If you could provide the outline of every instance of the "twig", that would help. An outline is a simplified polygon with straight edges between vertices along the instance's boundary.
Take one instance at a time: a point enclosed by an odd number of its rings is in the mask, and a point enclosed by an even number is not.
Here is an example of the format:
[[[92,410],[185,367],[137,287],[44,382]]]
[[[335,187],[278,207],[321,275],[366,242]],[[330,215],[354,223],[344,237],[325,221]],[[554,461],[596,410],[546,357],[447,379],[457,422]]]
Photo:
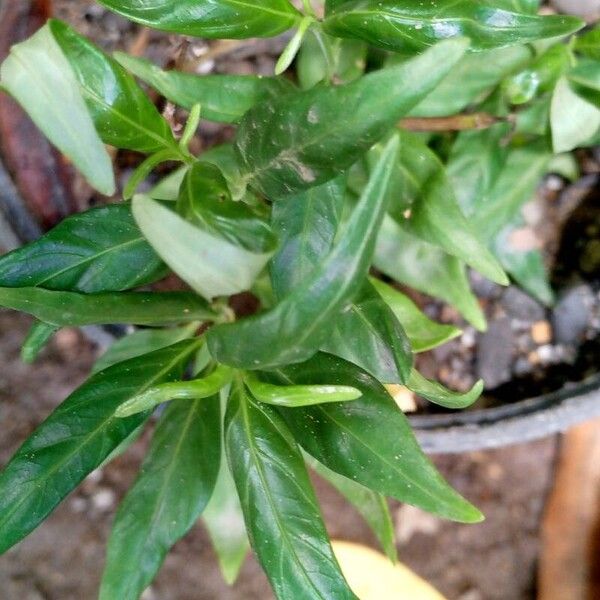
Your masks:
[[[402,119],[399,124],[401,128],[417,132],[441,132],[452,131],[479,130],[488,128],[495,124],[505,120],[486,113],[472,113],[474,114],[456,115],[446,117],[408,118]]]

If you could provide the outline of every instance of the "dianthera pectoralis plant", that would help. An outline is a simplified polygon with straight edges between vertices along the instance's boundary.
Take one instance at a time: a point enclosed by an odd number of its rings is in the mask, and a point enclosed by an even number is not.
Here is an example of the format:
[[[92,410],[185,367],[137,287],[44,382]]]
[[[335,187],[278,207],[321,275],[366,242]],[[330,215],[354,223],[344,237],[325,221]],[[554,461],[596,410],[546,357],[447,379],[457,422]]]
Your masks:
[[[466,393],[452,392],[414,369],[413,355],[447,342],[461,331],[428,319],[395,282],[450,303],[476,328],[485,329],[484,313],[469,286],[467,267],[502,286],[511,278],[544,303],[553,300],[539,249],[514,249],[502,242],[522,223],[521,208],[546,172],[573,168],[572,149],[596,143],[600,124],[600,31],[584,29],[577,17],[538,14],[538,0],[364,0],[291,3],[286,0],[101,0],[101,5],[139,24],[177,34],[213,39],[271,37],[290,32],[273,76],[199,75],[163,69],[142,58],[116,53],[110,57],[64,22],[51,20],[27,40],[15,46],[1,67],[1,84],[96,191],[112,201],[66,219],[43,237],[0,258],[0,305],[31,314],[36,320],[24,345],[24,355],[32,360],[59,328],[111,324],[136,325],[135,332],[120,339],[100,358],[91,377],[57,408],[23,444],[0,474],[0,550],[6,551],[36,528],[88,474],[124,452],[145,427],[154,431],[139,474],[115,515],[100,592],[101,600],[135,600],[152,581],[170,547],[201,519],[208,528],[227,581],[234,581],[250,545],[280,600],[355,598],[336,561],[308,475],[308,467],[332,482],[364,516],[392,561],[396,554],[387,496],[459,522],[477,523],[483,515],[447,484],[421,450],[391,392],[399,385],[444,408],[466,408],[482,393],[481,381]],[[235,126],[233,141],[194,155],[189,146],[201,119]],[[106,146],[145,154],[123,190],[116,191],[114,169]],[[179,136],[145,92],[149,87],[190,114]],[[244,292],[261,300],[259,309],[249,316],[237,316],[228,298]],[[185,291],[157,291],[153,284],[173,272],[187,285]],[[161,181],[153,175],[164,162],[174,167]]]

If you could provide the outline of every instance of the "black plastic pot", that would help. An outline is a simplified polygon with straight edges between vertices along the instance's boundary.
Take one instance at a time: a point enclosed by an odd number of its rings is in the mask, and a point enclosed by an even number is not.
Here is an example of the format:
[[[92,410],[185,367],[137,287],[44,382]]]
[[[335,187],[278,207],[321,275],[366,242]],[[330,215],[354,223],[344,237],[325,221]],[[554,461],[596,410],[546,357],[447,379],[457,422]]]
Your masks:
[[[470,411],[441,415],[426,415],[410,417],[410,421],[425,452],[433,454],[445,454],[495,448],[534,440],[565,431],[574,426],[595,418],[600,418],[600,374],[578,384],[568,384],[562,389],[553,393],[496,408]]]

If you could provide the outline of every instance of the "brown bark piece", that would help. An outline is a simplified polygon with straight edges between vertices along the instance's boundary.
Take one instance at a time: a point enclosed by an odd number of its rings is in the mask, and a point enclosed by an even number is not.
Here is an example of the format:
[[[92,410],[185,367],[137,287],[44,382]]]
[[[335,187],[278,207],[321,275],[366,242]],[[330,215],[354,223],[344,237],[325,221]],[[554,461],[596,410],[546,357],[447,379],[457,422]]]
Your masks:
[[[51,145],[17,104],[6,94],[0,94],[0,156],[12,178],[30,214],[44,229],[48,229],[74,210],[75,203],[70,193],[72,170],[65,160]],[[11,46],[27,38],[43,25],[51,14],[50,0],[19,0],[0,3],[0,62],[8,55]]]
[[[542,527],[542,548],[539,573],[539,591],[538,600],[598,600],[600,596],[600,420],[596,420],[574,428],[564,436],[558,464],[554,486],[547,505]]]

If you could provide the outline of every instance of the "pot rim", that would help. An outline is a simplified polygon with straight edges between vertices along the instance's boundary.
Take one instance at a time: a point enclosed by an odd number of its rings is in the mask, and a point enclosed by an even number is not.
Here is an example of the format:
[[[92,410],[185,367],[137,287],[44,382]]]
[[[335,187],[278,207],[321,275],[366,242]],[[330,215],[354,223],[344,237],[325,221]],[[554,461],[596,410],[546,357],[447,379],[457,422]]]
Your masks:
[[[439,415],[425,415],[409,417],[409,421],[424,451],[431,454],[449,454],[496,448],[535,440],[565,431],[574,426],[594,418],[600,418],[600,373],[581,382],[575,383],[568,383],[558,391],[499,407]]]

